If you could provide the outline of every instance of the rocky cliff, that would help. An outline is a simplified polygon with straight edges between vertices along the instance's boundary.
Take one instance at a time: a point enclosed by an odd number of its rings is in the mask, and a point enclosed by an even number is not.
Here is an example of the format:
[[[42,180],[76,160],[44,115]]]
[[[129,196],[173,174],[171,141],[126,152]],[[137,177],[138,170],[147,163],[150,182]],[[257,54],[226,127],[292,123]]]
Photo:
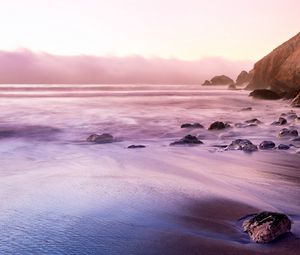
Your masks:
[[[247,88],[250,89],[260,89],[269,88],[281,92],[289,92],[292,90],[300,90],[300,33],[292,38],[275,49],[269,54],[255,64],[254,67],[253,77]]]

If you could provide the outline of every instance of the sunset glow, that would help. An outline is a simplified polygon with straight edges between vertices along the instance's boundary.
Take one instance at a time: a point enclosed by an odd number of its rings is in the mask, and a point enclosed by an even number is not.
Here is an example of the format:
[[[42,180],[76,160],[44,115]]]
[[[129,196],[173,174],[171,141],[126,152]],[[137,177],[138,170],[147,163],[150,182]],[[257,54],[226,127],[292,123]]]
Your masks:
[[[0,15],[1,33],[0,50],[12,51],[24,48],[37,52],[46,52],[61,55],[74,55],[83,54],[103,56],[125,56],[136,55],[147,57],[176,58],[186,60],[193,60],[205,57],[221,57],[236,60],[256,60],[263,56],[275,47],[298,32],[300,2],[296,0],[214,0],[210,1],[204,0],[113,0],[109,1],[103,0],[50,0],[12,0],[1,2]]]

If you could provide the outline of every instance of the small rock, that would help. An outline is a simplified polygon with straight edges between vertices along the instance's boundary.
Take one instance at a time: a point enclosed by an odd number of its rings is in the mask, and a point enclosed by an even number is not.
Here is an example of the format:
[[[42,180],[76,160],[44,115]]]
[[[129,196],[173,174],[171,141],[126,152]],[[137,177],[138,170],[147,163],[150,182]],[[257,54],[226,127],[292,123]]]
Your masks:
[[[242,108],[241,111],[251,111],[252,109],[252,107],[244,107],[246,108]]]
[[[262,150],[266,150],[275,148],[275,146],[276,146],[274,142],[270,141],[263,141],[259,146],[260,149]]]
[[[246,119],[245,123],[260,124],[262,123],[262,122],[256,118],[253,119],[247,120]]]
[[[287,113],[283,113],[280,115],[289,119],[294,120],[298,118],[297,114],[292,110]]]
[[[145,148],[147,146],[141,145],[131,145],[126,148],[131,149]]]
[[[202,144],[204,143],[195,136],[191,135],[186,135],[186,136],[170,144],[171,145],[178,145],[191,144],[189,145],[198,144]]]
[[[242,150],[246,152],[251,152],[256,151],[258,150],[257,146],[253,144],[250,140],[244,139],[239,139],[232,141],[232,143],[231,144],[227,146],[226,150]]]
[[[285,118],[281,117],[278,119],[278,121],[273,122],[272,125],[278,125],[276,126],[285,125],[287,124],[287,120]]]
[[[229,127],[231,126],[227,123],[222,122],[218,121],[217,121],[213,123],[212,123],[209,128],[208,130],[219,130],[224,129]]]
[[[283,144],[279,144],[277,148],[279,150],[289,150],[290,148],[290,146],[288,145]]]
[[[295,129],[289,129],[285,128],[281,130],[279,134],[279,137],[297,137],[298,135],[298,131]]]
[[[243,227],[245,232],[247,232],[252,240],[258,243],[267,243],[272,241],[281,235],[291,230],[291,222],[289,218],[284,214],[272,212],[261,212],[250,219],[243,222]]]
[[[113,136],[107,133],[104,133],[100,135],[96,134],[94,134],[90,135],[87,139],[88,142],[99,143],[109,143],[113,142]]]
[[[203,125],[202,125],[199,123],[186,123],[184,124],[183,125],[182,123],[181,128],[204,128]]]

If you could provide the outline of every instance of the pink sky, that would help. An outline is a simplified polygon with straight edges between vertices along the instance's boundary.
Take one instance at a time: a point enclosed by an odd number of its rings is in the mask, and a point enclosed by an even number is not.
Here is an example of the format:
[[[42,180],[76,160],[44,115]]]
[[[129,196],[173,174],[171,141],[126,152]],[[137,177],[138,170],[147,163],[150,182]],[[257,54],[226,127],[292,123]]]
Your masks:
[[[15,50],[21,48],[26,48],[36,52],[42,51],[55,54],[68,55],[86,54],[91,55],[109,55],[120,56],[137,55],[148,57],[177,58],[187,60],[193,60],[205,57],[219,57],[242,60],[257,60],[266,54],[276,46],[299,32],[300,22],[299,12],[300,0],[176,0],[21,0],[0,1],[0,22],[1,30],[0,50]]]
[[[142,83],[150,82],[156,77],[155,82],[172,83],[200,83],[214,74],[225,74],[235,77],[241,69],[250,70],[254,62],[258,60],[280,44],[299,32],[300,22],[299,14],[300,0],[154,0],[10,0],[0,2],[0,31],[1,35],[0,46],[0,83],[27,82],[75,82],[87,81],[91,77],[95,77],[91,82],[117,82],[122,81]],[[67,62],[70,70],[64,69]]]

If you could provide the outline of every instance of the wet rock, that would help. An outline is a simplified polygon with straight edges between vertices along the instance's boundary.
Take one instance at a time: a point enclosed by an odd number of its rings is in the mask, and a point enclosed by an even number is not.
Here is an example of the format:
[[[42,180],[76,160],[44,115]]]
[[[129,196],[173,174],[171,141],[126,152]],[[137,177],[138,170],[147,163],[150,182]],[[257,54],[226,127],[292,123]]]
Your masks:
[[[262,141],[264,142],[260,143],[259,148],[262,150],[266,150],[275,148],[276,145],[275,144],[273,141]]]
[[[246,108],[242,108],[241,111],[251,111],[252,109],[252,107],[244,107]]]
[[[287,120],[285,118],[281,117],[278,119],[278,121],[273,122],[272,125],[281,126],[282,125],[286,125],[287,124]]]
[[[232,141],[232,143],[231,144],[227,146],[226,150],[242,150],[246,152],[251,152],[259,150],[257,149],[259,148],[250,141],[251,140],[243,139],[239,139]]]
[[[195,136],[191,135],[186,135],[186,136],[170,144],[171,145],[186,145],[184,144],[191,145],[202,144],[204,143]]]
[[[90,135],[87,139],[88,142],[98,143],[100,144],[105,143],[109,143],[113,142],[113,137],[112,135],[107,133],[104,133],[100,135],[96,134],[94,134]]]
[[[289,150],[290,148],[290,146],[288,145],[283,144],[279,144],[277,148],[279,150]]]
[[[246,119],[245,123],[252,124],[261,124],[262,122],[256,118],[253,119],[247,120]]]
[[[257,89],[259,90],[255,90],[250,93],[249,96],[252,96],[253,98],[269,100],[276,100],[282,98],[282,96],[275,92],[271,90],[265,89]]]
[[[244,231],[247,232],[252,240],[258,243],[267,243],[272,241],[281,235],[290,231],[291,229],[291,222],[289,218],[284,214],[272,212],[262,212],[247,220],[244,221],[243,224]]]
[[[131,145],[127,147],[129,149],[133,149],[146,148],[146,146],[142,145]]]
[[[285,128],[281,130],[278,136],[282,138],[287,137],[297,137],[298,135],[298,131],[295,129],[289,129]]]
[[[181,128],[204,128],[203,125],[202,125],[199,123],[186,123],[184,124],[183,125],[182,123]]]
[[[217,121],[213,123],[212,123],[209,128],[208,130],[221,130],[229,127],[231,126],[227,123],[222,122],[218,121]]]
[[[205,81],[202,85],[206,86],[211,85],[212,85],[210,81],[209,80],[205,80]]]

